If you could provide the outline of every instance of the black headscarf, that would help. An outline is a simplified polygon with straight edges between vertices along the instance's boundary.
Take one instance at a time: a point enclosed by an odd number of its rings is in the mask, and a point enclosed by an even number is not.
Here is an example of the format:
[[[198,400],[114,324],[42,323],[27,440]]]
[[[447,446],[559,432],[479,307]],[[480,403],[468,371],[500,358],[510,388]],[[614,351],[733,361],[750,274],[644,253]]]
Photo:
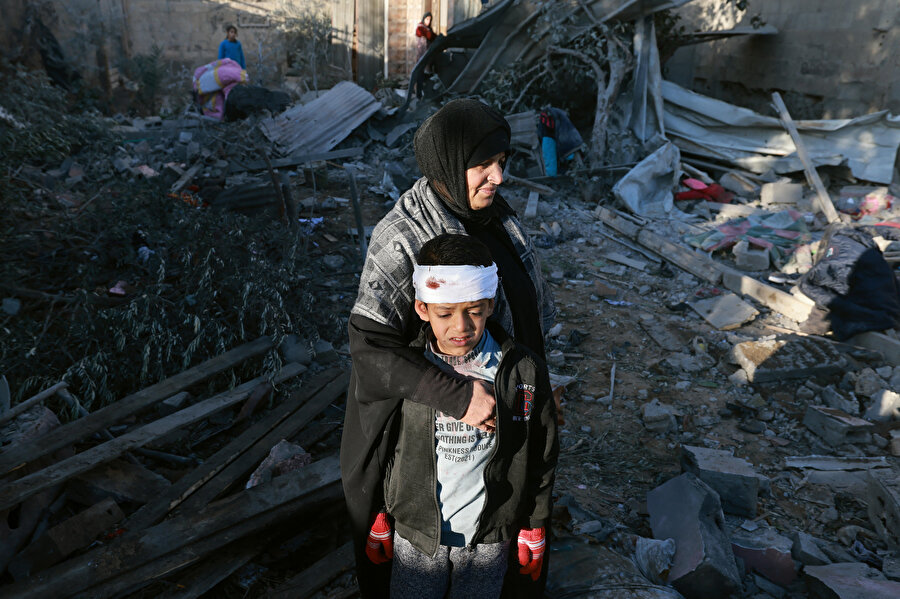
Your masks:
[[[429,182],[451,211],[464,221],[483,223],[513,211],[497,192],[490,207],[475,211],[469,206],[466,170],[501,152],[508,151],[511,137],[510,126],[502,115],[490,106],[473,99],[457,99],[446,104],[420,126],[415,135],[414,143],[416,158],[420,169]],[[447,197],[441,187],[446,189]]]

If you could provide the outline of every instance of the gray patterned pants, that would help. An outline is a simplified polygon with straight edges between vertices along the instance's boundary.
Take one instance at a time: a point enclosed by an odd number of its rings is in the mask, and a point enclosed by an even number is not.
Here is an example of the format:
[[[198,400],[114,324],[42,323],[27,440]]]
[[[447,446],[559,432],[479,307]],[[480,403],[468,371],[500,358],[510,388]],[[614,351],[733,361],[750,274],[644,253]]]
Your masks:
[[[507,568],[508,542],[475,545],[474,548],[439,546],[437,555],[433,558],[420,552],[395,531],[394,536],[394,553],[391,580],[391,599],[470,599],[474,597],[481,599],[499,598]]]

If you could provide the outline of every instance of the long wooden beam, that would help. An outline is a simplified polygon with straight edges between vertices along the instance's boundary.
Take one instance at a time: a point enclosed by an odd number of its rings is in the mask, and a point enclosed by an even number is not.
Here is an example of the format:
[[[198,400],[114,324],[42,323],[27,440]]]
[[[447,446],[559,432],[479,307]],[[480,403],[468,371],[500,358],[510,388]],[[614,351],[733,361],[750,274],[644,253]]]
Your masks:
[[[6,484],[0,490],[0,511],[13,507],[27,497],[92,469],[98,465],[120,456],[132,448],[140,447],[177,429],[208,417],[247,398],[258,385],[267,383],[268,376],[260,376],[239,386],[152,422],[114,439],[110,440],[43,469]],[[297,363],[289,363],[273,378],[276,383],[282,382],[305,371],[306,367]]]
[[[7,451],[0,453],[0,475],[9,472],[111,426],[147,407],[195,384],[235,366],[252,357],[268,351],[272,346],[272,340],[268,337],[263,337],[240,346],[171,377],[119,400],[81,419],[64,425],[32,441],[23,443]]]

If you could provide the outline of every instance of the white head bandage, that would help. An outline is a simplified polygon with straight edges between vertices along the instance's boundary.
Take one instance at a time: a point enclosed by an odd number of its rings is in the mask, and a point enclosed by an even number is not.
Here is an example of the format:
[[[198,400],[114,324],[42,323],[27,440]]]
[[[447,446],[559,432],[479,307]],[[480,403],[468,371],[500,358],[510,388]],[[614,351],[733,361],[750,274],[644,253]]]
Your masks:
[[[414,265],[413,280],[416,299],[426,303],[460,303],[495,298],[498,284],[497,265],[492,263],[489,267],[464,265],[460,266],[424,266]]]

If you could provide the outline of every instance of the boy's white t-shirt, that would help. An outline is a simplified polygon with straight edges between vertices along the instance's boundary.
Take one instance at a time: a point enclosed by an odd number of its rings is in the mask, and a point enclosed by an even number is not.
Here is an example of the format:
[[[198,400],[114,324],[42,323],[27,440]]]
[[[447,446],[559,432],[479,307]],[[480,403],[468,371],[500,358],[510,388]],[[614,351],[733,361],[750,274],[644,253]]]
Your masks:
[[[485,500],[484,469],[493,451],[497,436],[493,433],[487,433],[438,411],[435,418],[435,445],[437,456],[437,492],[442,521],[441,534],[441,544],[448,546],[465,546],[470,542],[476,531]],[[426,349],[425,354],[428,359],[442,368],[473,378],[481,379],[493,384],[502,354],[499,344],[485,330],[480,341],[473,350],[463,356],[450,356],[438,353],[431,343]]]

